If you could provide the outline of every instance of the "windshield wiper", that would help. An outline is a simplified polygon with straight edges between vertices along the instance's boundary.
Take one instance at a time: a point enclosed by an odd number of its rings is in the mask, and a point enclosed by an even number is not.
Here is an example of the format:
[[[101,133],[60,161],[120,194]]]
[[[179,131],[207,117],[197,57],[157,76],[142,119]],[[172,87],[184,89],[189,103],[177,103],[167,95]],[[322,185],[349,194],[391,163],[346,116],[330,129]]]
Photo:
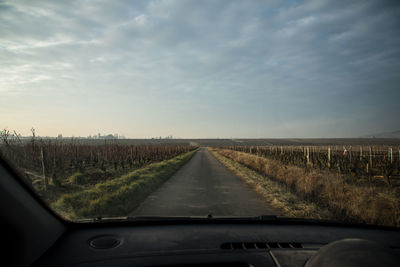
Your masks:
[[[73,222],[103,222],[120,221],[124,221],[129,220],[129,217],[122,217],[124,216],[116,217],[105,217],[97,216],[99,217],[89,218],[82,218],[73,220]]]
[[[169,216],[165,217],[161,216],[138,216],[128,217],[129,220],[206,220],[257,220],[266,221],[277,220],[278,217],[274,215],[270,215],[250,216],[214,216],[211,214],[206,215],[208,216]]]
[[[278,218],[278,217],[274,215],[261,215],[257,217],[260,218],[258,219],[262,221],[266,221],[277,220]]]
[[[100,217],[80,219],[75,220],[75,222],[112,222],[119,221],[117,222],[126,221],[142,221],[140,222],[147,221],[202,221],[206,220],[221,221],[239,221],[243,220],[258,221],[274,221],[278,219],[278,217],[274,215],[247,216],[214,216],[211,214],[204,216],[142,216],[108,217]]]

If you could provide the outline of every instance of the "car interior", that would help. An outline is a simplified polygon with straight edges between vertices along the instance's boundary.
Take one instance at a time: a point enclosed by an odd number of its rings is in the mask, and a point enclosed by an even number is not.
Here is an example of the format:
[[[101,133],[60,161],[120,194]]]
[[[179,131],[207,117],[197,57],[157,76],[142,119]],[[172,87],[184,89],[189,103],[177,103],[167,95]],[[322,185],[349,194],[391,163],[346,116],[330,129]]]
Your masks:
[[[357,225],[329,222],[278,218],[273,216],[213,218],[211,214],[205,217],[175,217],[170,218],[144,217],[116,219],[98,218],[91,221],[72,222],[61,219],[42,202],[6,163],[2,161],[0,172],[1,221],[3,262],[7,262],[7,266],[292,266],[398,266],[400,254],[400,233],[397,228],[366,225]]]
[[[145,1],[99,0],[46,1],[0,0],[0,218],[1,266],[36,267],[180,266],[285,267],[400,267],[400,0],[345,1],[323,0],[250,1],[230,0],[149,0]]]

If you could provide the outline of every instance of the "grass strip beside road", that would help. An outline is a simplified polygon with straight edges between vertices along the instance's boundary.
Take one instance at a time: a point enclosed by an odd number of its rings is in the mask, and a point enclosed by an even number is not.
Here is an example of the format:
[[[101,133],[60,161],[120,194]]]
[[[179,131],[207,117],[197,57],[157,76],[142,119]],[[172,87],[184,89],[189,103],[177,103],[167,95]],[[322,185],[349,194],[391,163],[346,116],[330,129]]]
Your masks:
[[[302,199],[289,191],[288,189],[277,182],[267,178],[253,170],[235,161],[220,154],[214,150],[210,150],[215,157],[230,170],[253,188],[256,192],[262,196],[264,200],[278,212],[276,216],[288,217],[303,218],[324,219],[331,218],[333,217],[330,212],[317,206],[316,204],[308,202]]]
[[[143,168],[134,171],[115,179],[97,184],[93,187],[89,189],[69,194],[64,195],[55,203],[51,206],[62,216],[68,219],[78,219],[99,217],[125,216],[142,202],[148,195],[154,191],[184,165],[188,162],[197,150],[180,155],[169,160],[151,164]]]

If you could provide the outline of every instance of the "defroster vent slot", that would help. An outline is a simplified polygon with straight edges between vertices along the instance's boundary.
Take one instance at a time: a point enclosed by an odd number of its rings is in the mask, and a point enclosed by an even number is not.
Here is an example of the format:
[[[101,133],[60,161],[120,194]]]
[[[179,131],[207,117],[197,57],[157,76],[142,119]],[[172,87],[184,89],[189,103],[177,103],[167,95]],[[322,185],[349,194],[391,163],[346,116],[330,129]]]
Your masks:
[[[296,249],[303,248],[302,244],[297,242],[230,242],[228,243],[223,243],[220,248],[222,249],[233,250],[243,250],[262,249]]]

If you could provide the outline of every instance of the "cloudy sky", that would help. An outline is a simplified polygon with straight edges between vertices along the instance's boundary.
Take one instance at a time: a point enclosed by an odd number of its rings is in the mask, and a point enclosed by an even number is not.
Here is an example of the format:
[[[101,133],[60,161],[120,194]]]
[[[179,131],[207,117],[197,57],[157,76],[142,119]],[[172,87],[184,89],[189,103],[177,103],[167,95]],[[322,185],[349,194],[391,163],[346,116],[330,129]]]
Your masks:
[[[36,128],[39,135],[85,136],[98,133],[116,133],[135,138],[172,135],[179,137],[353,137],[400,129],[400,5],[398,1],[375,0],[347,1],[152,1],[0,1],[0,125],[27,135],[31,127]]]

